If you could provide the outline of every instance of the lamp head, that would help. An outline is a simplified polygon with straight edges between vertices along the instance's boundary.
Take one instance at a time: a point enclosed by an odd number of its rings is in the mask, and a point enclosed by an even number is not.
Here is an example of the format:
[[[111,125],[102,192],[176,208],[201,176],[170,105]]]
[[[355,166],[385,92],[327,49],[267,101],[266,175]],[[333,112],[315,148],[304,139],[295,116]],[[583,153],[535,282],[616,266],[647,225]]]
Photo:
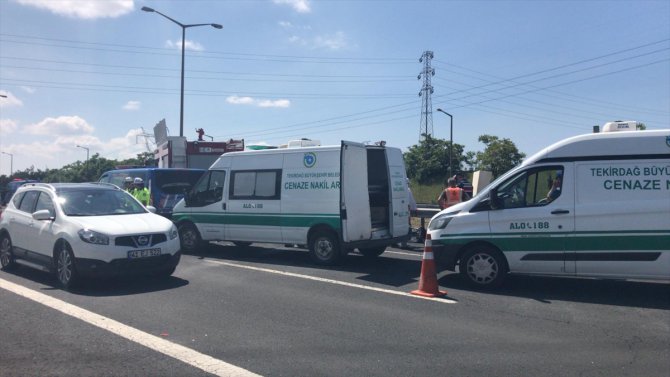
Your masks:
[[[144,5],[141,9],[142,11],[149,12],[154,12],[156,11],[152,8],[145,6]]]
[[[222,29],[223,26],[219,24],[212,23],[211,26],[217,29]]]

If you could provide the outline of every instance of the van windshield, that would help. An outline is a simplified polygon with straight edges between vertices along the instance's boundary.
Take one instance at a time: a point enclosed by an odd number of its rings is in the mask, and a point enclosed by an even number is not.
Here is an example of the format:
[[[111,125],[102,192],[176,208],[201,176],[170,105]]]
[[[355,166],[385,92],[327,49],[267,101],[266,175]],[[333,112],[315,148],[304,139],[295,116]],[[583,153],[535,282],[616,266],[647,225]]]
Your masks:
[[[155,173],[155,183],[163,194],[182,194],[191,189],[204,173],[204,170],[183,170],[165,171],[157,170]]]

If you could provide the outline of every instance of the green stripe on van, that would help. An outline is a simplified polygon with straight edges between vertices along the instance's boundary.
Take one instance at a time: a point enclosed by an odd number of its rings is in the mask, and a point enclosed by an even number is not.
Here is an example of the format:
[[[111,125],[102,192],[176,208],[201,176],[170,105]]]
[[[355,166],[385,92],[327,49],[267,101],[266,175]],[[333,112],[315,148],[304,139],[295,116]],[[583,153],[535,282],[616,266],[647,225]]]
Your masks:
[[[460,245],[479,240],[487,241],[504,251],[529,251],[552,252],[568,250],[570,251],[639,250],[670,251],[670,232],[662,231],[636,231],[632,232],[588,232],[566,233],[526,233],[464,234],[444,235],[434,242],[444,245]]]
[[[260,214],[226,213],[192,213],[188,214],[173,214],[174,223],[187,220],[197,223],[220,224],[260,226],[310,227],[317,224],[325,224],[335,229],[340,229],[340,219],[338,215],[326,214]]]

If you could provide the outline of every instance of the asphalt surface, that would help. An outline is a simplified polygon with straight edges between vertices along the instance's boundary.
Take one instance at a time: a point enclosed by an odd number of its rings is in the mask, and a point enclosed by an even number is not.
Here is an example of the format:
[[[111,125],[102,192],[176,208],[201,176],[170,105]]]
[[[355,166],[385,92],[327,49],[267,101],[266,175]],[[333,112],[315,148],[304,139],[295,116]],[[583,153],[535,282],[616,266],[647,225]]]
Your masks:
[[[379,258],[371,260],[352,254],[340,266],[329,268],[314,266],[303,249],[259,245],[243,248],[222,244],[205,249],[197,255],[185,255],[171,279],[137,278],[89,281],[73,292],[58,290],[52,277],[23,267],[12,273],[0,272],[0,278],[87,310],[149,334],[260,375],[273,376],[458,376],[489,375],[667,376],[670,369],[670,284],[538,277],[511,277],[502,289],[492,292],[471,291],[455,273],[439,273],[440,288],[448,291],[447,299],[430,301],[403,294],[417,288],[421,264],[421,245],[413,244],[414,250],[389,249]],[[6,290],[0,288],[0,376],[200,376],[209,374],[179,359],[166,355],[161,347],[148,347]]]

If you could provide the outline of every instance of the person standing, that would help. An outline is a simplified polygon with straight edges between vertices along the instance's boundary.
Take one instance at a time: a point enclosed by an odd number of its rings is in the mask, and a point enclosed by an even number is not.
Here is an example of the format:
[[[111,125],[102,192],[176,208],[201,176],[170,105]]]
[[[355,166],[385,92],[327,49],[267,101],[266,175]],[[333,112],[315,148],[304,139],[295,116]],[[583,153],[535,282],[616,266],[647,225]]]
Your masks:
[[[467,195],[463,189],[457,186],[456,181],[453,177],[448,179],[447,186],[441,193],[437,200],[441,210],[463,201],[468,200]]]
[[[134,187],[131,193],[133,196],[145,206],[149,205],[150,198],[150,194],[148,189],[144,185],[142,178],[138,177],[133,179]]]

